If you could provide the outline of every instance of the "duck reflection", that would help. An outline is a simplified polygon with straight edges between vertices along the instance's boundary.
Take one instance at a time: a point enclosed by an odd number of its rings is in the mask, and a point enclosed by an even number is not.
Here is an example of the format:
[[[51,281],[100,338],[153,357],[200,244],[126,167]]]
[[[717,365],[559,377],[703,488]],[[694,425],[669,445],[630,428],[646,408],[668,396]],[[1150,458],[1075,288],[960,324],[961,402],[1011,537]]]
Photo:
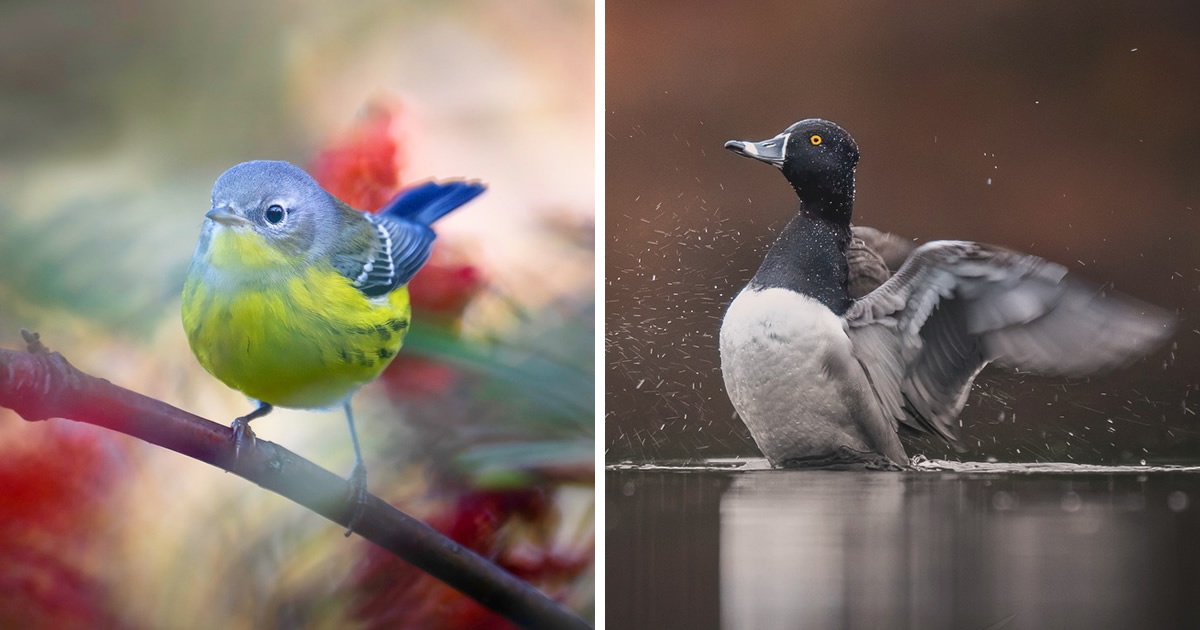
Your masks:
[[[1186,534],[1200,526],[1196,509],[1187,509],[1187,497],[1200,493],[1200,474],[1178,472],[1011,475],[1000,474],[914,473],[891,475],[838,471],[682,472],[615,471],[609,473],[608,611],[615,628],[919,628],[1177,627],[1200,618],[1200,604],[1191,596],[1200,582],[1200,547]]]

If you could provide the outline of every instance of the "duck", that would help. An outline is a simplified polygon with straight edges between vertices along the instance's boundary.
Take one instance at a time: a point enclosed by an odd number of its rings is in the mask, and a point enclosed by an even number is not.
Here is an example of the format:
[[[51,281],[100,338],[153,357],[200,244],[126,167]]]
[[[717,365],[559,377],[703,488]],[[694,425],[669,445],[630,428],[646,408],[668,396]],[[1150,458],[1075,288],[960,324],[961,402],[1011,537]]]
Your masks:
[[[770,139],[757,142],[730,140],[725,149],[777,167],[798,196],[799,208],[765,252],[760,267],[726,309],[719,332],[720,366],[727,394],[759,449],[773,467],[905,469],[911,463],[898,435],[903,428],[934,435],[961,452],[959,417],[978,372],[988,363],[1049,376],[1084,377],[1124,366],[1162,346],[1174,332],[1175,314],[1100,287],[1069,273],[1066,267],[1029,254],[977,242],[938,239],[919,245],[880,231],[852,225],[859,147],[847,130],[828,120],[813,118],[798,121]]]

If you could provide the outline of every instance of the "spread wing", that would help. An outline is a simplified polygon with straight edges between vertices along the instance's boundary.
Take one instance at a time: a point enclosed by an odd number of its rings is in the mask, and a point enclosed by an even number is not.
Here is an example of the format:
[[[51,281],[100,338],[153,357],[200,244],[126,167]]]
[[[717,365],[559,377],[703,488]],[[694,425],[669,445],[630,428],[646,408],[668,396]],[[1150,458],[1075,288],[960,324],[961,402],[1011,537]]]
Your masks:
[[[1048,375],[1082,376],[1124,365],[1159,346],[1173,333],[1174,316],[1128,297],[1108,293],[1068,275],[1066,268],[1033,256],[976,243],[956,241],[934,241],[917,248],[892,278],[870,294],[854,302],[845,315],[847,331],[884,412],[897,421],[919,430],[935,433],[958,448],[956,421],[977,373],[989,362]]]
[[[428,260],[436,235],[430,227],[403,218],[365,214],[341,203],[343,216],[349,217],[340,248],[332,256],[334,266],[365,294],[372,297],[384,295],[407,283]]]

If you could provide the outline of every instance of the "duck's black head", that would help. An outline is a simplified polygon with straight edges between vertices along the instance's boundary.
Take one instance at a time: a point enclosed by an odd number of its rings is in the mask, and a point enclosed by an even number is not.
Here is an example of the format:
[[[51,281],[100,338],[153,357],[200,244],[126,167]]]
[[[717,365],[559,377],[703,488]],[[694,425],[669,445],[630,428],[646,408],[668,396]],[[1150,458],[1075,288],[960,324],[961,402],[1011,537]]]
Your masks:
[[[848,221],[854,194],[854,171],[859,158],[858,146],[849,133],[836,124],[822,119],[813,118],[796,122],[774,137],[760,142],[730,141],[725,143],[725,147],[739,154],[774,165],[780,169],[796,192],[805,211],[832,219],[844,219]]]

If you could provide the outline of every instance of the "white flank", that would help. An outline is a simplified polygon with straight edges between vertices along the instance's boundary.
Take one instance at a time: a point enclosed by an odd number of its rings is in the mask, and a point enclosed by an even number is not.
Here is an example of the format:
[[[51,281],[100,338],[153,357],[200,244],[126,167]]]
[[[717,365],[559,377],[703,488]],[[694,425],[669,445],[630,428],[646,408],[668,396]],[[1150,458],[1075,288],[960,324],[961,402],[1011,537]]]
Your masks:
[[[865,377],[852,352],[852,346],[839,317],[819,302],[793,291],[780,288],[757,290],[746,288],[734,299],[723,321],[720,336],[721,365],[726,388],[733,405],[766,457],[774,463],[790,458],[828,455],[843,445],[859,450],[868,450],[857,427],[862,408],[850,397],[870,396]]]

